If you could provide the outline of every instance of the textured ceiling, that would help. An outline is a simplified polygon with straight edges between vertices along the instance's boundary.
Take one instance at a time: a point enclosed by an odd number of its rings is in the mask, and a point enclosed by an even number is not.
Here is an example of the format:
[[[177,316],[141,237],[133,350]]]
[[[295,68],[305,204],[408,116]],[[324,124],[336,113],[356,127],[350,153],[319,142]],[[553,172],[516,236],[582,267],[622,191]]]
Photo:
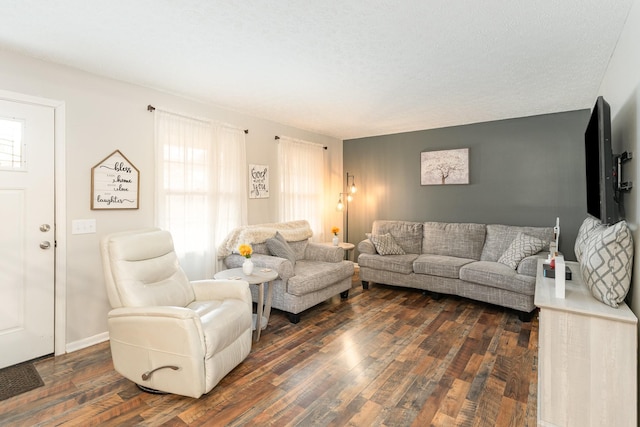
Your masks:
[[[591,107],[633,0],[455,0],[368,0],[278,1],[156,0],[0,0],[0,47],[113,78],[197,99],[214,105],[343,139],[449,126],[579,109]]]

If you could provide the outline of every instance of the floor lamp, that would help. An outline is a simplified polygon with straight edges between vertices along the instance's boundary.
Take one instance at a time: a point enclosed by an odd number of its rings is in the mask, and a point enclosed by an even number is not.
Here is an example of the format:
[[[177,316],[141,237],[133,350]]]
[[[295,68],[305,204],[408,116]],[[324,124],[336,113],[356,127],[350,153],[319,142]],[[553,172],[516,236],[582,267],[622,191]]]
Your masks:
[[[339,199],[337,207],[338,210],[345,211],[346,216],[345,225],[345,237],[344,241],[348,242],[349,211],[349,204],[353,199],[353,195],[357,190],[355,183],[354,175],[350,175],[347,171],[346,176],[347,191],[339,193]],[[351,186],[349,186],[349,180],[351,177]],[[345,201],[343,204],[343,195]]]

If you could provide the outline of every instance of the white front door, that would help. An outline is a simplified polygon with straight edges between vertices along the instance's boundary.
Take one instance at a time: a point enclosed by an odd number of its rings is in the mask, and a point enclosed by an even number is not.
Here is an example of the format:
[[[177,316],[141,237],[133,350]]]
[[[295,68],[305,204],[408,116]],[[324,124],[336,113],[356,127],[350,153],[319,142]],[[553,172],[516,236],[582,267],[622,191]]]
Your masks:
[[[54,180],[54,109],[46,106],[0,100],[0,368],[8,366],[54,352],[54,279],[55,275]]]

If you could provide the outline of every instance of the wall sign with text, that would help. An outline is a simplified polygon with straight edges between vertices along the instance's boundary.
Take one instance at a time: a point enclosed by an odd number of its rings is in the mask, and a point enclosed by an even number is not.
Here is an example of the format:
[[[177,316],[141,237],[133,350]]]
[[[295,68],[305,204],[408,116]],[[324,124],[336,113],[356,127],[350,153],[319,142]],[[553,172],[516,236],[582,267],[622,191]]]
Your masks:
[[[91,209],[95,210],[104,209],[139,209],[139,170],[118,150],[116,150],[92,168],[91,173],[92,186],[91,205]]]
[[[250,199],[261,198],[269,198],[269,167],[266,165],[249,164],[249,188],[250,192],[249,197]]]

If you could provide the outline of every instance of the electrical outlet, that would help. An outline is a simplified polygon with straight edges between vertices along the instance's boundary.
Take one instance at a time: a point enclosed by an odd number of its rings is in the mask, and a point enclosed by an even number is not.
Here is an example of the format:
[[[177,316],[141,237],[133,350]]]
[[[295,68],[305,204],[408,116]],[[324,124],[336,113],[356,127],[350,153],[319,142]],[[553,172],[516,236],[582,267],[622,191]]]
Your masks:
[[[83,219],[81,220],[72,220],[72,234],[87,234],[96,233],[96,219]]]

